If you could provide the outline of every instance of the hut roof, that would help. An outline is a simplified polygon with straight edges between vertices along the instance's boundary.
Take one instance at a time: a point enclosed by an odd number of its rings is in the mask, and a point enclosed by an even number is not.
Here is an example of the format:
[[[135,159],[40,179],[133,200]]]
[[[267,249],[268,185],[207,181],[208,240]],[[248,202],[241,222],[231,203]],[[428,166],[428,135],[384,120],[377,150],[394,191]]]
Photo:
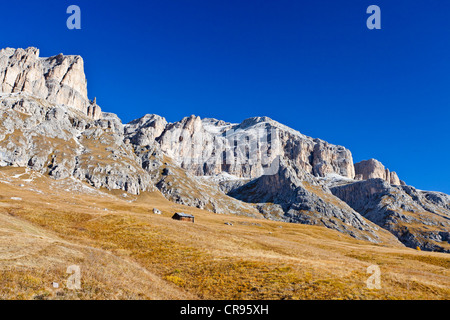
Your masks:
[[[183,213],[182,212],[180,213],[179,214],[178,212],[174,214],[181,217],[194,218],[194,216],[189,214]]]

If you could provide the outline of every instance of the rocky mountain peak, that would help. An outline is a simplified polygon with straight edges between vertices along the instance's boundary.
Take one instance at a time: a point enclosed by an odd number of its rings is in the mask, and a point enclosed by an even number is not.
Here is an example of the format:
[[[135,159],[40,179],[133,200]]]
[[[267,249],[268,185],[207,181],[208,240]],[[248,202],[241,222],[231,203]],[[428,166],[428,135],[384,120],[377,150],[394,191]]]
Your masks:
[[[87,82],[84,71],[84,60],[79,56],[65,56],[62,54],[47,58],[43,58],[39,57],[39,49],[32,47],[25,49],[20,49],[7,48],[0,51],[0,93],[13,93],[20,92],[27,93],[38,98],[44,99],[51,103],[68,106],[78,110],[91,118],[98,119],[101,117],[101,109],[96,103],[89,100],[87,93]]]
[[[275,121],[268,117],[264,116],[262,117],[252,117],[244,120],[240,125],[241,128],[243,129],[256,125],[256,124],[266,122],[271,123],[275,122]]]
[[[134,144],[140,146],[145,146],[149,145],[154,144],[156,139],[160,137],[163,132],[168,124],[165,118],[158,115],[152,114],[148,114],[140,118],[132,121],[124,126],[124,131],[126,138],[130,140]]]

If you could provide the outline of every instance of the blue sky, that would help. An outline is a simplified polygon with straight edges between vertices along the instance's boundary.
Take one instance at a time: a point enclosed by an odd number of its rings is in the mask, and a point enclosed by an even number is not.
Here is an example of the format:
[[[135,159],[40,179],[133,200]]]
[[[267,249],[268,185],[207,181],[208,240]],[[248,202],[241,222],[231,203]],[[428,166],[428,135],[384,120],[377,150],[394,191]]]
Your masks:
[[[125,123],[149,113],[156,113],[173,122],[191,114],[237,122],[252,116],[268,116],[305,134],[347,147],[352,151],[355,162],[371,158],[380,160],[409,184],[421,189],[442,191],[450,194],[449,146],[450,62],[450,2],[438,0],[369,0],[319,0],[311,1],[289,0],[219,0],[79,1],[52,0],[48,1],[10,1],[2,3],[0,14],[0,47],[40,47],[42,57],[60,53],[80,55],[84,57],[90,99],[95,96],[104,111],[117,113]],[[374,3],[382,10],[382,30],[368,30],[366,8]],[[66,8],[73,3],[81,8],[81,30],[68,30]]]

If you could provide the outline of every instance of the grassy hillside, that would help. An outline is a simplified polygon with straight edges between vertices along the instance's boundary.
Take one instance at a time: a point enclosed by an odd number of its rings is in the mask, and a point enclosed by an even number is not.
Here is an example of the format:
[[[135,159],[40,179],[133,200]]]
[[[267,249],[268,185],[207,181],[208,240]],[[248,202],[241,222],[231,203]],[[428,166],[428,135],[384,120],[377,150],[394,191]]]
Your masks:
[[[233,215],[220,215],[175,204],[167,200],[158,192],[134,196],[116,192],[99,191],[72,179],[57,181],[21,168],[5,168],[0,170],[0,298],[7,299],[435,299],[450,299],[450,254],[417,251],[388,243],[377,245],[357,240],[327,228],[284,223]],[[66,272],[69,265],[79,265],[81,270],[81,290],[69,290],[65,284],[69,276]],[[379,265],[381,272],[381,290],[367,289],[368,265]],[[195,214],[195,224],[172,220],[170,216],[179,211]],[[152,214],[153,207],[162,210],[162,216]],[[52,281],[60,284],[59,288],[52,288]]]

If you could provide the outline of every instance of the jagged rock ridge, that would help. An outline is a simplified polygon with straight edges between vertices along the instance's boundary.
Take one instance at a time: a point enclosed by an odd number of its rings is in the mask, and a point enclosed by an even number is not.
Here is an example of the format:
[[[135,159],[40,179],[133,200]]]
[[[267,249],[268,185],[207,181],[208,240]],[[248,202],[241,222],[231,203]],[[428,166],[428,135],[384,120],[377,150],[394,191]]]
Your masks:
[[[355,175],[352,156],[350,151],[343,147],[330,144],[322,140],[310,138],[267,117],[256,117],[245,120],[240,124],[233,124],[213,119],[202,119],[197,116],[187,117],[178,122],[167,124],[165,119],[161,119],[154,115],[148,115],[125,126],[125,130],[130,141],[141,146],[149,143],[149,139],[156,138],[163,152],[176,161],[179,166],[198,176],[211,176],[225,172],[241,178],[256,178],[262,175],[278,156],[292,161],[295,166],[318,177],[323,177],[329,174],[334,173],[351,178]],[[137,123],[147,123],[140,128],[136,128]],[[247,140],[247,144],[240,143]]]

